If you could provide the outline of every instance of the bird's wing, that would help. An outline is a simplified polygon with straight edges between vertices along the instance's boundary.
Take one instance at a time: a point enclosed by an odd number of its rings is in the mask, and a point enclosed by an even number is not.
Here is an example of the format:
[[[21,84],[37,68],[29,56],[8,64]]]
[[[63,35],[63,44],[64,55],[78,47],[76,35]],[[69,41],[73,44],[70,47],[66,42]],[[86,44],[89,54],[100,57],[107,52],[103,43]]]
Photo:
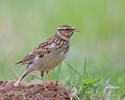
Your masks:
[[[32,63],[35,57],[45,57],[43,56],[47,53],[50,53],[52,51],[50,50],[54,48],[49,46],[53,43],[51,42],[47,42],[50,41],[51,37],[49,40],[47,40],[39,45],[37,46],[39,47],[37,47],[30,53],[26,56],[20,61],[15,64],[20,64],[25,65],[23,64],[28,64]]]

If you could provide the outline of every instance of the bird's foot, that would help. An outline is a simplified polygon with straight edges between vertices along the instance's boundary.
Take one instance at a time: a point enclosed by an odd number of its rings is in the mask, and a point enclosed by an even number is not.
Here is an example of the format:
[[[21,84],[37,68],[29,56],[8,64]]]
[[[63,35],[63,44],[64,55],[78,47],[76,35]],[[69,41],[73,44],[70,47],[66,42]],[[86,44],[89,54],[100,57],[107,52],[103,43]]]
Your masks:
[[[53,86],[53,87],[58,85],[60,83],[58,81],[54,82],[56,81],[51,81],[49,85]]]
[[[55,82],[53,81],[51,81],[49,85],[54,86],[55,86]]]

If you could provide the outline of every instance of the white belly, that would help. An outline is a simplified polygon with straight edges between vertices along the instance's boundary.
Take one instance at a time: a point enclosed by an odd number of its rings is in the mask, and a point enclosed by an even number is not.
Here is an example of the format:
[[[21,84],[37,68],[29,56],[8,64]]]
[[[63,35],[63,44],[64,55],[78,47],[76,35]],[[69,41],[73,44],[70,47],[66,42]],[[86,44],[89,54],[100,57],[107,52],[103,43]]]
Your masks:
[[[61,54],[60,54],[57,52],[54,51],[44,57],[42,58],[38,57],[37,60],[36,58],[34,62],[36,67],[37,67],[37,70],[43,71],[47,71],[54,68],[64,60],[65,56]]]

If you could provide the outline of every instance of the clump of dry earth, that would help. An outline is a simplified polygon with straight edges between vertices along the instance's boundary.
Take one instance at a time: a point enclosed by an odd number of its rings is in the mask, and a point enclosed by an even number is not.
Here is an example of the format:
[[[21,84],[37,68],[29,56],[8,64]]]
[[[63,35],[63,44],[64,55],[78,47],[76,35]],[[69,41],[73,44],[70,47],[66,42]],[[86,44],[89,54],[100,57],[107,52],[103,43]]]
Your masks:
[[[70,100],[69,92],[67,88],[66,88],[60,84],[58,83],[54,86],[50,85],[49,83],[45,83],[46,87],[47,90],[44,89],[43,85],[39,83],[40,84],[36,83],[32,82],[33,83],[26,83],[24,82],[20,85],[16,87],[15,88],[14,83],[17,81],[13,81],[12,80],[8,81],[0,81],[0,100]]]

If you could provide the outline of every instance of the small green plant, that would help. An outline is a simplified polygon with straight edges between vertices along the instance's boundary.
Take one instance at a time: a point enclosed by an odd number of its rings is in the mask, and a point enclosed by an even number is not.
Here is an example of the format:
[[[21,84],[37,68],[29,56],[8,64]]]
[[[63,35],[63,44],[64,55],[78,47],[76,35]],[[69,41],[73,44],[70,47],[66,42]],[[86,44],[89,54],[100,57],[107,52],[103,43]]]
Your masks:
[[[115,88],[120,88],[118,87],[117,87],[110,85],[109,80],[108,81],[104,81],[100,79],[94,79],[94,80],[89,78],[88,76],[86,63],[86,58],[85,56],[84,63],[84,68],[83,73],[78,72],[73,66],[66,62],[66,64],[69,68],[73,70],[76,75],[77,73],[78,79],[79,80],[71,80],[74,78],[71,78],[70,86],[71,100],[74,98],[76,100],[110,100],[111,96],[111,90]]]

